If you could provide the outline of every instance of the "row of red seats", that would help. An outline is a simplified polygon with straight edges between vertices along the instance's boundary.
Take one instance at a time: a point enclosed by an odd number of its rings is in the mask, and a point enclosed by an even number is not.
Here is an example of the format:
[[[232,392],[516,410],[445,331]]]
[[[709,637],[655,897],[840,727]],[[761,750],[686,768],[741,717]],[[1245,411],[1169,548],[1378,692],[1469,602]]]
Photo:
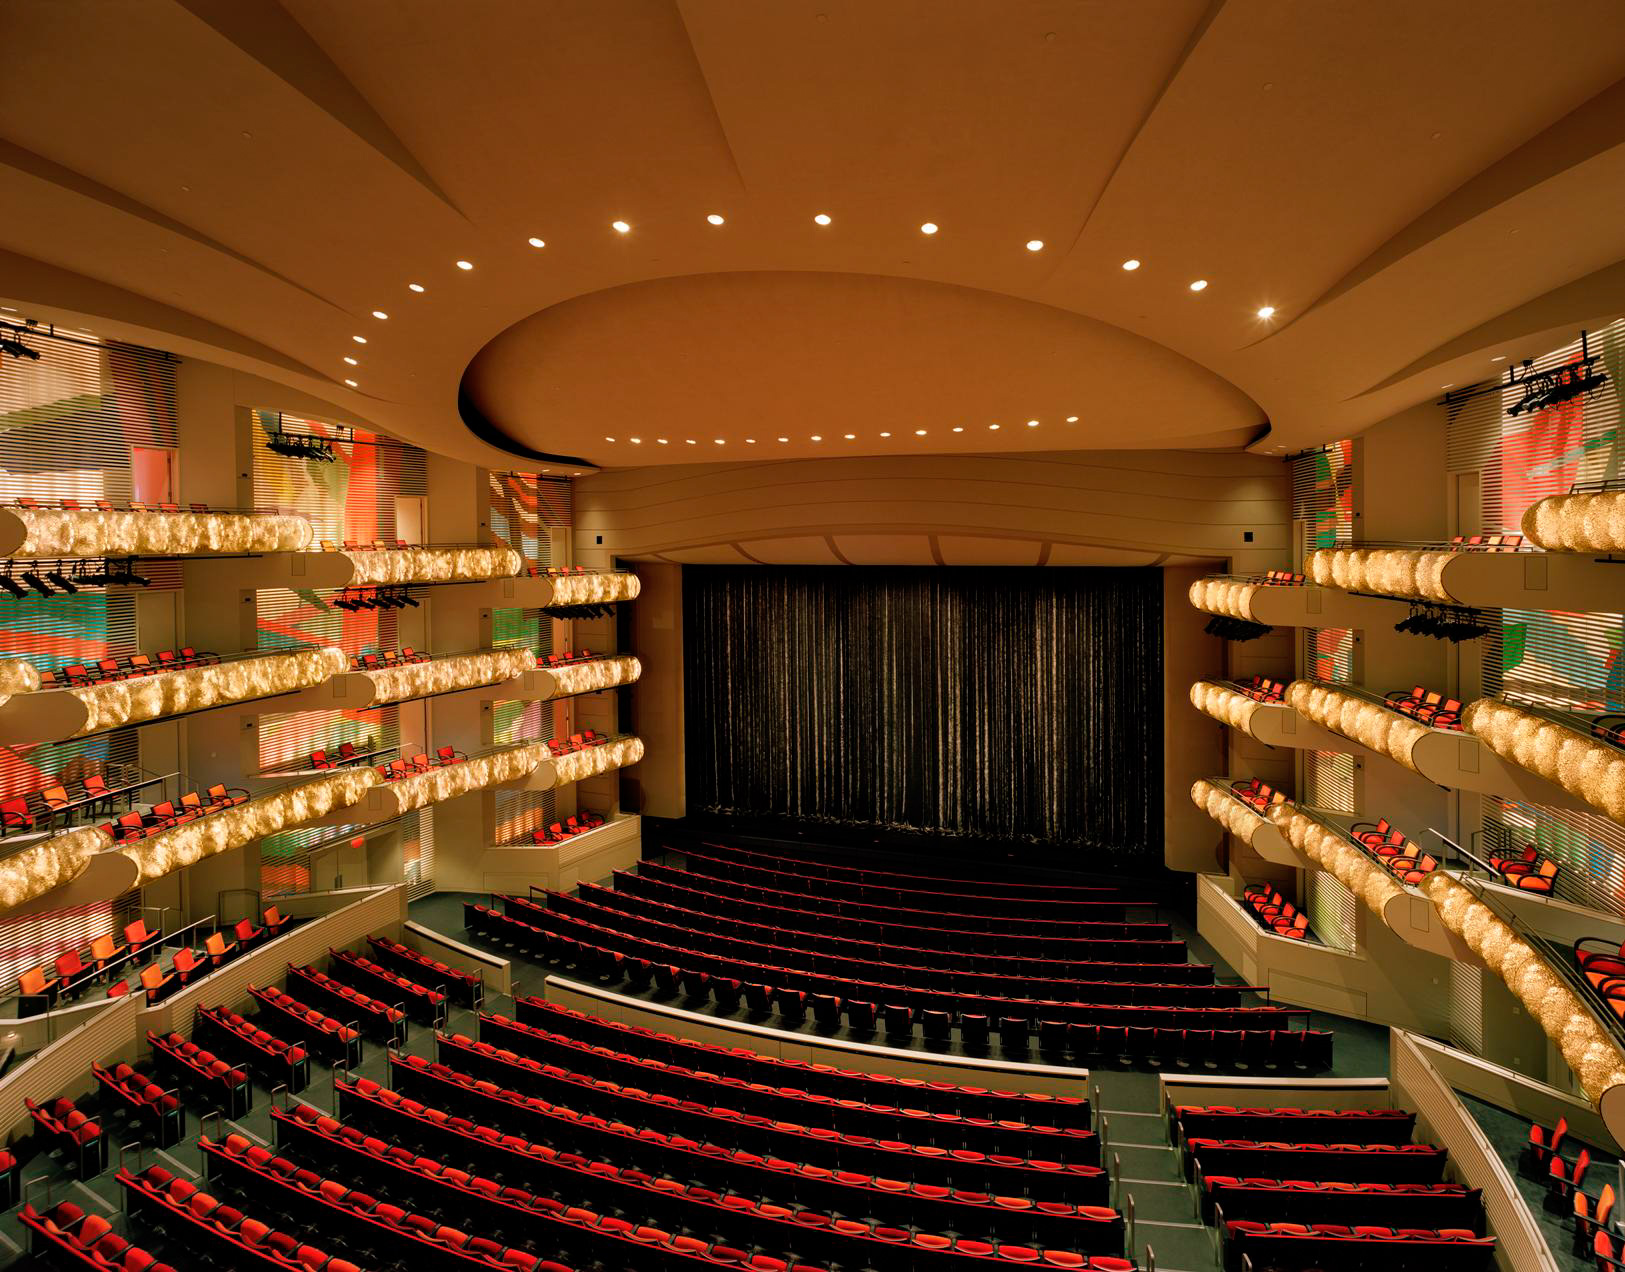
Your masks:
[[[436,986],[447,992],[453,1001],[468,1007],[478,1007],[483,1001],[483,979],[481,973],[463,971],[391,939],[373,935],[367,939],[377,961],[386,965],[392,965],[420,983]]]
[[[1452,537],[1450,544],[1451,550],[1462,551],[1521,551],[1524,546],[1524,538],[1522,534],[1506,533],[1485,534],[1481,533],[1468,536],[1458,535]]]
[[[114,503],[106,499],[98,499],[83,501],[70,498],[41,499],[20,496],[13,500],[4,501],[0,506],[15,506],[28,509],[57,509],[69,511],[92,510],[107,512],[115,512],[120,510]],[[158,511],[180,513],[182,509],[178,503],[170,502],[154,503],[130,500],[125,507],[130,511]],[[193,502],[188,505],[190,513],[206,513],[212,510],[207,503]],[[275,513],[276,509],[261,510],[257,509],[252,511],[267,511]]]
[[[584,889],[580,897],[548,890],[546,907],[522,897],[503,898],[507,910],[542,925],[549,911],[614,931],[701,952],[866,979],[887,981],[922,988],[1005,997],[1074,999],[1104,1003],[1232,1006],[1240,1003],[1240,988],[1228,985],[1167,984],[1159,980],[1127,979],[1107,969],[1095,980],[1075,979],[1058,976],[1009,975],[1001,971],[969,971],[944,968],[926,959],[884,958],[895,947],[883,947],[866,957],[811,948],[802,938],[811,934],[781,929],[767,942],[696,927],[682,912],[648,914],[653,905],[634,898],[622,900],[609,890]]]
[[[1028,1157],[1056,1157],[1063,1162],[1098,1164],[1099,1142],[1092,1129],[1034,1126],[1020,1121],[963,1118],[956,1114],[861,1103],[783,1087],[776,1088],[648,1060],[560,1038],[544,1060],[459,1035],[437,1035],[436,1058],[457,1071],[565,1100],[602,1079],[658,1097],[667,1097],[814,1125],[835,1125],[885,1138]]]
[[[1609,938],[1587,937],[1574,942],[1574,954],[1582,972],[1603,1002],[1616,1017],[1625,1019],[1625,944],[1617,945]]]
[[[337,541],[319,540],[320,551],[327,552],[350,551],[382,551],[401,550],[423,545],[414,545],[403,539],[397,538],[392,542],[376,538],[372,540],[347,540]]]
[[[1384,701],[1389,708],[1434,728],[1461,731],[1462,700],[1450,698],[1436,691],[1429,691],[1420,685],[1415,685],[1409,692],[1395,691],[1386,694]]]
[[[531,832],[531,842],[538,845],[563,842],[574,836],[597,828],[603,825],[605,820],[601,814],[584,810],[575,815],[571,815],[563,822],[553,822],[546,829],[538,828]]]
[[[269,986],[262,988],[250,986],[249,992],[273,1018],[280,1021],[283,1031],[289,1036],[298,1038],[307,1051],[330,1064],[352,1068],[361,1063],[362,1049],[360,1032],[345,1023],[309,1006],[282,990]]]
[[[1233,1219],[1308,1222],[1368,1221],[1379,1216],[1385,1221],[1409,1225],[1484,1230],[1482,1190],[1451,1182],[1390,1184],[1367,1182],[1292,1180],[1206,1175],[1201,1180],[1202,1215],[1208,1223]]]
[[[580,1041],[609,1046],[668,1063],[685,1063],[742,1079],[776,1085],[789,1079],[805,1089],[837,1098],[852,1098],[970,1116],[1017,1119],[1039,1125],[1087,1128],[1093,1124],[1088,1097],[990,1089],[866,1071],[838,1069],[830,1065],[780,1057],[662,1033],[643,1026],[608,1020],[542,998],[522,997],[514,1001],[518,1019],[481,1014],[480,1033],[522,1051],[517,1040],[539,1030],[570,1036]]]
[[[234,929],[237,939],[229,942],[220,931],[207,936],[202,954],[186,945],[176,948],[172,956],[170,969],[166,972],[161,965],[161,958],[156,958],[139,973],[138,982],[145,993],[148,1005],[155,1005],[170,993],[187,986],[195,976],[208,974],[269,935],[278,935],[291,922],[273,906],[265,912],[266,927],[258,927],[249,919],[240,920]],[[162,933],[147,932],[144,921],[139,920],[125,928],[126,937],[131,941],[132,958],[162,939]],[[119,981],[109,987],[108,997],[121,997],[130,990],[127,982]]]
[[[358,1023],[363,1034],[371,1034],[388,1045],[404,1045],[407,1032],[406,1014],[403,1010],[357,990],[312,965],[290,965],[287,969],[286,988],[291,993],[296,993],[301,1001],[338,1018]]]
[[[946,971],[1083,981],[1135,981],[1162,984],[1213,985],[1211,965],[1191,972],[1193,965],[1116,960],[1072,961],[973,953],[962,949],[956,953],[898,943],[831,934],[820,930],[819,915],[803,911],[779,911],[773,923],[709,914],[692,905],[676,904],[646,893],[664,894],[665,884],[640,884],[640,876],[617,870],[614,875],[615,889],[582,882],[576,892],[582,901],[704,931],[771,945],[782,943],[774,938],[789,935],[800,950],[848,956],[886,954],[885,962],[901,965],[926,966]],[[1165,933],[1168,925],[1156,925]]]
[[[572,734],[568,738],[558,737],[548,739],[546,745],[550,754],[555,757],[607,744],[612,739],[607,735],[598,733],[591,728]]]
[[[125,843],[137,841],[246,802],[250,792],[241,788],[228,788],[223,784],[214,784],[203,796],[194,791],[183,794],[179,802],[163,800],[151,805],[147,812],[132,810],[121,815],[113,822],[101,827],[117,842]]]
[[[19,1212],[19,1219],[33,1235],[30,1241],[32,1253],[53,1265],[94,1269],[98,1272],[177,1272],[172,1265],[158,1260],[149,1252],[113,1232],[111,1222],[98,1215],[88,1215],[76,1204],[64,1200],[42,1213],[29,1203]]]
[[[967,907],[965,893],[934,889],[871,884],[859,881],[810,878],[800,874],[717,857],[704,850],[683,850],[687,872],[700,876],[774,887],[787,886],[825,902],[903,908],[959,916]],[[1059,899],[1027,896],[980,895],[976,899],[976,912],[1022,926],[1018,930],[1042,934],[1041,929],[1063,929],[1050,934],[1061,935],[1070,924],[1091,918],[1121,918],[1125,906],[1148,906],[1152,903],[1120,898],[1114,891],[1101,897]]]
[[[93,1061],[90,1071],[103,1089],[154,1137],[160,1147],[167,1147],[179,1142],[185,1132],[185,1112],[178,1097],[167,1091],[125,1062],[119,1062],[111,1070]]]
[[[1340,1142],[1407,1144],[1412,1141],[1416,1120],[1414,1112],[1397,1109],[1302,1109],[1290,1107],[1249,1108],[1218,1105],[1193,1106],[1177,1105],[1171,1111],[1171,1119],[1179,1137],[1195,1137],[1268,1139],[1274,1137],[1303,1141],[1315,1136],[1324,1136]]]
[[[1233,686],[1237,692],[1259,703],[1270,704],[1283,702],[1287,683],[1260,676],[1255,676],[1244,682],[1235,682]]]
[[[48,1105],[38,1105],[31,1098],[24,1096],[25,1107],[47,1141],[62,1153],[65,1160],[73,1163],[81,1178],[90,1178],[101,1173],[106,1163],[106,1143],[101,1124],[77,1107],[75,1101],[65,1096],[55,1098]]]
[[[425,753],[418,753],[406,758],[398,757],[378,767],[378,772],[387,781],[393,781],[428,772],[434,768],[445,767],[468,760],[468,755],[448,745],[439,747],[433,757]]]
[[[310,753],[308,763],[309,769],[320,770],[330,770],[368,761],[381,754],[388,753],[384,750],[372,750],[362,751],[352,742],[347,741],[340,744],[335,752],[331,754],[324,748],[318,748]]]
[[[1355,1227],[1333,1224],[1267,1223],[1241,1220],[1228,1222],[1224,1227],[1226,1256],[1234,1260],[1251,1259],[1255,1267],[1286,1266],[1333,1269],[1367,1269],[1376,1263],[1393,1272],[1477,1272],[1491,1265],[1496,1244],[1493,1238],[1481,1237],[1467,1229],[1397,1229],[1373,1225]]]
[[[121,662],[117,656],[100,659],[94,665],[83,663],[66,664],[56,670],[67,687],[83,687],[220,663],[220,657],[215,653],[184,647],[178,651],[167,649],[152,655],[137,653],[128,656]],[[57,688],[56,677],[41,671],[41,689]]]
[[[1266,586],[1294,586],[1306,584],[1306,575],[1283,570],[1270,570],[1258,580]]]
[[[244,1115],[252,1105],[252,1086],[247,1072],[216,1056],[213,1052],[175,1032],[162,1036],[148,1030],[147,1039],[153,1053],[154,1067],[174,1083],[177,1089],[190,1089],[206,1108],[219,1108],[228,1117],[235,1118]]]
[[[915,922],[910,914],[901,920],[873,919],[842,913],[839,929],[850,938],[931,950],[934,962],[947,966],[977,967],[993,956],[1022,957],[1047,965],[1076,961],[1159,962],[1187,970],[1185,942],[1173,938],[1170,924],[1087,920],[1073,925],[1070,937],[1006,935],[966,927],[967,916],[917,916],[934,922]],[[702,878],[645,859],[636,872],[614,871],[615,891],[648,897],[704,914],[758,920],[803,931],[829,927],[830,908],[816,898],[735,885]],[[1116,947],[1125,941],[1134,943],[1124,951]],[[1209,966],[1204,981],[1213,980]]]
[[[1434,1182],[1439,1180],[1448,1154],[1440,1147],[1422,1144],[1310,1143],[1193,1137],[1185,1138],[1186,1152],[1204,1174],[1215,1172],[1230,1175],[1365,1182]]]
[[[1084,900],[1116,897],[1116,886],[1041,883],[906,872],[854,866],[788,855],[782,851],[770,853],[706,841],[697,850],[712,857],[758,865],[811,878],[844,879],[884,886],[936,892],[957,892],[980,899],[986,895]]]
[[[108,787],[103,777],[94,773],[81,780],[82,796],[73,798],[62,783],[53,784],[26,795],[0,801],[0,834],[50,829],[59,819],[66,825],[80,809],[93,812],[103,808],[110,812],[112,802],[123,794],[134,794],[134,785],[122,792]],[[115,822],[102,825],[102,829],[117,841],[133,841],[191,819],[239,804],[248,798],[248,791],[218,783],[208,787],[203,796],[194,791],[185,793],[178,804],[169,800],[158,801],[145,814],[132,810],[120,815]],[[156,779],[138,785],[156,784]]]
[[[606,573],[604,571],[590,570],[583,566],[576,565],[538,566],[532,565],[527,567],[527,572],[530,577],[555,577],[563,575],[590,574]]]
[[[116,1177],[124,1192],[125,1212],[159,1230],[179,1248],[198,1252],[202,1265],[232,1268],[279,1268],[289,1272],[361,1272],[356,1264],[323,1251],[219,1201],[197,1185],[176,1177],[162,1167],[151,1166],[138,1175],[122,1167]]]
[[[1425,852],[1402,831],[1390,823],[1385,817],[1374,824],[1360,822],[1351,829],[1350,836],[1376,858],[1397,878],[1409,885],[1417,885],[1438,867],[1437,859]]]
[[[290,1093],[297,1093],[308,1085],[310,1073],[309,1055],[303,1046],[287,1043],[248,1019],[222,1006],[211,1008],[199,1004],[194,1015],[194,1035],[213,1045],[258,1076],[267,1087],[285,1086]]]
[[[1554,890],[1560,868],[1557,862],[1544,856],[1532,842],[1517,850],[1509,850],[1508,855],[1492,855],[1487,859],[1504,884],[1524,891],[1549,896]]]
[[[330,949],[329,972],[335,977],[366,993],[375,1000],[403,1004],[408,1016],[434,1028],[443,1025],[447,1015],[447,996],[443,991],[425,986],[392,971],[356,952]]]
[[[633,1142],[648,1139],[657,1125],[669,1136],[692,1145],[727,1144],[738,1150],[841,1170],[908,1175],[913,1180],[1049,1201],[1097,1204],[1105,1199],[1106,1173],[1098,1166],[934,1146],[815,1128],[722,1108],[708,1108],[623,1090],[615,1083],[600,1079],[586,1084],[606,1106],[633,1114],[633,1119],[609,1119],[600,1112],[580,1113],[539,1096],[517,1092],[418,1056],[391,1055],[389,1069],[394,1096],[479,1120],[498,1123],[510,1134],[535,1133],[550,1140],[561,1132],[560,1120],[604,1127],[624,1125]]]
[[[1537,1123],[1531,1125],[1520,1166],[1523,1173],[1548,1182],[1548,1207],[1559,1208],[1566,1197],[1575,1222],[1577,1253],[1591,1252],[1602,1272],[1614,1272],[1625,1265],[1625,1255],[1612,1227],[1616,1200],[1614,1185],[1608,1182],[1595,1198],[1584,1191],[1583,1185],[1591,1159],[1590,1149],[1583,1146],[1572,1164],[1562,1156],[1562,1149],[1568,1138],[1569,1125],[1566,1118],[1560,1118],[1549,1131]],[[1605,958],[1609,955],[1585,951],[1592,958]],[[1576,942],[1577,953],[1582,942]]]
[[[380,670],[429,661],[433,658],[430,653],[416,650],[410,646],[405,646],[399,651],[382,650],[375,652],[366,652],[351,657],[351,669],[363,671]]]
[[[1243,904],[1254,916],[1261,926],[1279,936],[1297,940],[1307,940],[1309,936],[1309,918],[1270,884],[1248,885],[1243,894]]]
[[[1235,796],[1259,814],[1264,814],[1270,807],[1288,802],[1288,798],[1285,793],[1274,788],[1257,777],[1232,781],[1230,789]]]
[[[587,649],[576,651],[564,651],[537,655],[537,665],[544,668],[573,664],[590,660],[600,656]]]
[[[529,1167],[502,1172],[508,1186],[403,1147],[394,1148],[305,1107],[278,1115],[279,1140],[286,1148],[320,1148],[322,1161],[341,1161],[348,1176],[363,1171],[363,1183],[404,1202],[427,1207],[452,1207],[504,1242],[520,1232],[535,1240],[536,1220],[559,1215],[573,1204],[638,1216],[643,1222],[692,1231],[724,1232],[742,1243],[782,1251],[796,1259],[824,1257],[868,1263],[873,1256],[859,1243],[875,1239],[893,1240],[891,1227],[841,1218],[801,1205],[776,1205],[657,1175],[635,1166],[619,1167],[516,1138],[508,1165]],[[1075,1250],[1122,1249],[1122,1220],[1109,1208],[1070,1208],[1041,1225]],[[1032,1226],[1025,1212],[1003,1217],[994,1209],[982,1218],[1008,1217],[1024,1229]],[[961,1206],[956,1218],[973,1223],[976,1217]],[[598,1251],[566,1251],[589,1259]],[[1055,1266],[1082,1266],[1063,1259]],[[928,1248],[950,1250],[950,1242]],[[547,1240],[569,1236],[548,1232]]]

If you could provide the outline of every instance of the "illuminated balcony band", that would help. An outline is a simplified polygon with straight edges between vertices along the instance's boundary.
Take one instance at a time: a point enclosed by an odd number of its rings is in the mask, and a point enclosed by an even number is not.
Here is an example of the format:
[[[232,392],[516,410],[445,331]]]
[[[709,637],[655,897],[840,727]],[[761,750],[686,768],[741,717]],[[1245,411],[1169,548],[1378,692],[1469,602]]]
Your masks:
[[[357,705],[376,706],[466,689],[495,685],[514,679],[535,668],[537,658],[529,649],[494,649],[449,656],[376,669],[365,669],[352,674],[372,684],[371,700]]]
[[[549,757],[545,743],[526,743],[473,756],[457,763],[435,767],[384,785],[379,792],[391,817],[472,792],[520,780],[532,773]]]
[[[544,668],[541,673],[552,680],[552,692],[547,696],[555,698],[567,697],[633,683],[640,678],[642,669],[640,660],[632,655],[614,655],[606,657],[591,659]]]
[[[37,842],[0,860],[0,912],[9,911],[72,881],[85,871],[93,857],[111,846],[112,840],[107,832],[96,826],[87,826],[68,831]]]
[[[1529,541],[1552,552],[1607,554],[1625,550],[1625,490],[1551,496],[1537,501],[1526,510],[1521,521],[1521,529]]]
[[[349,585],[356,586],[449,583],[513,577],[520,572],[523,562],[519,553],[505,546],[473,546],[443,547],[422,546],[341,552],[353,565]]]
[[[1346,547],[1316,550],[1308,555],[1306,570],[1316,584],[1353,592],[1364,592],[1449,603],[1459,601],[1447,589],[1443,578],[1445,567],[1460,555],[1449,551],[1419,549]]]
[[[1625,824],[1625,752],[1557,721],[1499,699],[1481,699],[1469,705],[1463,715],[1463,727],[1501,757],[1552,782],[1617,823]]]
[[[553,785],[557,786],[572,783],[606,772],[639,763],[644,753],[644,745],[640,738],[633,736],[612,739],[606,743],[577,750],[550,760],[555,776]]]
[[[1420,771],[1413,757],[1414,746],[1432,732],[1427,726],[1369,698],[1336,686],[1309,680],[1297,680],[1287,687],[1286,700],[1300,715],[1330,731],[1388,757],[1415,773]]]
[[[635,599],[641,591],[641,581],[635,573],[609,571],[560,574],[551,577],[552,597],[548,604],[558,607],[607,604]]]
[[[1318,867],[1333,875],[1375,914],[1386,922],[1390,919],[1386,909],[1391,902],[1406,895],[1404,887],[1387,871],[1335,829],[1291,804],[1280,804],[1270,810],[1270,820],[1283,832],[1290,843]]]
[[[1189,599],[1194,607],[1207,613],[1249,621],[1255,621],[1252,606],[1252,599],[1262,585],[1244,579],[1216,576],[1196,580],[1189,589]]]
[[[20,659],[0,659],[0,707],[12,696],[30,693],[39,690],[41,680],[38,671],[30,662]]]
[[[10,506],[0,509],[0,558],[88,558],[118,556],[181,556],[207,554],[294,552],[308,548],[315,536],[310,522],[302,516],[278,513],[144,510],[52,509]]]
[[[1263,704],[1231,687],[1216,681],[1202,680],[1194,683],[1189,691],[1192,704],[1205,714],[1250,736],[1256,736],[1251,728],[1253,715]]]

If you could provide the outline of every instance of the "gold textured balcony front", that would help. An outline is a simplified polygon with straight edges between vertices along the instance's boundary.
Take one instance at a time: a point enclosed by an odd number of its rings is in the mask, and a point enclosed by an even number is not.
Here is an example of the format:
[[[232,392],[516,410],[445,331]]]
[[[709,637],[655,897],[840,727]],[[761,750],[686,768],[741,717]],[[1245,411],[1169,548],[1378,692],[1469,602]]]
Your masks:
[[[1526,510],[1521,521],[1521,530],[1531,542],[1552,552],[1607,554],[1625,551],[1625,491],[1609,491],[1551,496],[1537,501]]]
[[[1310,554],[1305,567],[1320,586],[1349,592],[1483,608],[1514,608],[1613,613],[1625,608],[1625,569],[1590,556],[1566,552],[1436,546],[1372,546],[1320,549]]]
[[[1464,728],[1502,758],[1552,782],[1613,821],[1625,825],[1625,752],[1573,727],[1534,711],[1500,699],[1480,699],[1469,705],[1463,715]]]
[[[262,555],[234,561],[195,560],[187,563],[187,581],[233,590],[283,588],[298,591],[492,582],[516,583],[524,562],[518,553],[504,545],[458,544],[346,549],[337,547]],[[523,590],[519,604],[539,604],[547,589],[539,586]]]
[[[1231,576],[1215,575],[1194,582],[1188,591],[1192,606],[1204,612],[1274,627],[1363,627],[1379,621],[1393,622],[1390,603],[1312,584],[1269,583],[1264,576]]]
[[[1413,772],[1420,771],[1412,756],[1419,741],[1433,731],[1427,726],[1368,697],[1338,686],[1310,680],[1297,680],[1287,687],[1286,700],[1300,715],[1330,731],[1390,758]]]
[[[93,684],[20,693],[0,701],[0,744],[61,741],[132,725],[300,691],[326,682],[348,664],[345,655],[337,648],[320,647],[235,657],[207,665],[181,668]]]
[[[641,661],[633,655],[612,655],[604,657],[540,668],[539,677],[545,677],[551,690],[542,696],[550,698],[568,697],[633,683],[641,677]]]
[[[553,771],[553,786],[562,786],[610,771],[638,763],[644,755],[644,745],[639,737],[627,736],[612,739],[605,743],[553,757],[548,761]]]
[[[9,506],[0,508],[0,557],[38,559],[212,555],[303,551],[313,542],[313,527],[303,516],[272,512],[147,510],[53,509]]]
[[[504,684],[535,668],[535,655],[528,649],[492,649],[429,659],[386,668],[366,669],[350,673],[350,678],[357,682],[360,691],[351,695],[347,686],[345,706],[349,708],[371,707],[462,690]]]
[[[608,571],[604,572],[572,572],[548,576],[552,586],[550,605],[558,607],[607,604],[635,599],[640,594],[641,582],[634,573]]]
[[[1298,866],[1305,864],[1294,852],[1279,829],[1268,819],[1240,800],[1223,780],[1202,778],[1195,781],[1191,790],[1192,801],[1228,832],[1244,842],[1259,856],[1276,864]]]

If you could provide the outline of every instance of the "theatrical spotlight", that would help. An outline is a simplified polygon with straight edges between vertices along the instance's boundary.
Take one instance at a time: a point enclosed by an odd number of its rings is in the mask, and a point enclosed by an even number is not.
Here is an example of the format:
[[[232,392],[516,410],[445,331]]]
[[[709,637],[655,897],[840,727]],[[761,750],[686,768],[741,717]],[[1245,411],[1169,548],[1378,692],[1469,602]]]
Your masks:
[[[76,594],[79,589],[64,573],[60,568],[47,572],[46,577],[61,590],[70,595]]]
[[[28,594],[28,589],[22,585],[9,573],[0,574],[0,586],[10,593],[17,599],[25,599]]]
[[[22,581],[28,584],[42,596],[46,598],[54,597],[57,593],[55,589],[48,585],[45,580],[37,571],[31,570],[22,573],[21,577]]]
[[[1269,626],[1224,616],[1213,616],[1204,629],[1207,634],[1234,642],[1247,642],[1269,634],[1273,629]]]
[[[405,606],[416,608],[420,606],[420,602],[411,596],[410,593],[403,590],[400,594],[400,599]]]
[[[122,564],[109,563],[105,575],[105,581],[107,585],[150,587],[150,579],[134,573],[134,558],[130,558]]]
[[[324,438],[306,434],[288,434],[279,429],[268,434],[265,444],[267,450],[284,457],[335,463],[336,456],[331,444]]]
[[[1393,626],[1397,633],[1427,636],[1456,643],[1477,639],[1489,634],[1492,629],[1485,617],[1476,609],[1431,605],[1413,605],[1407,617]]]
[[[0,353],[16,359],[28,359],[37,362],[41,356],[40,352],[23,343],[19,334],[12,329],[0,328]]]

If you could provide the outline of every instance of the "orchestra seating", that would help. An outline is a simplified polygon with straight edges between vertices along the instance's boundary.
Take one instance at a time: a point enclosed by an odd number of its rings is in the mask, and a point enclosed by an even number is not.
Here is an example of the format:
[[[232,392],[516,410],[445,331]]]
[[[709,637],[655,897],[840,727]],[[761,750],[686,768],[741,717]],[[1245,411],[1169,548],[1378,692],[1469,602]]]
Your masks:
[[[1218,1227],[1225,1269],[1284,1267],[1334,1270],[1379,1267],[1396,1272],[1478,1272],[1492,1265],[1496,1241],[1487,1235],[1481,1192],[1444,1178],[1448,1154],[1438,1146],[1414,1142],[1415,1114],[1401,1109],[1324,1109],[1175,1105],[1169,1110],[1170,1129],[1187,1175],[1197,1187],[1204,1221]]]

